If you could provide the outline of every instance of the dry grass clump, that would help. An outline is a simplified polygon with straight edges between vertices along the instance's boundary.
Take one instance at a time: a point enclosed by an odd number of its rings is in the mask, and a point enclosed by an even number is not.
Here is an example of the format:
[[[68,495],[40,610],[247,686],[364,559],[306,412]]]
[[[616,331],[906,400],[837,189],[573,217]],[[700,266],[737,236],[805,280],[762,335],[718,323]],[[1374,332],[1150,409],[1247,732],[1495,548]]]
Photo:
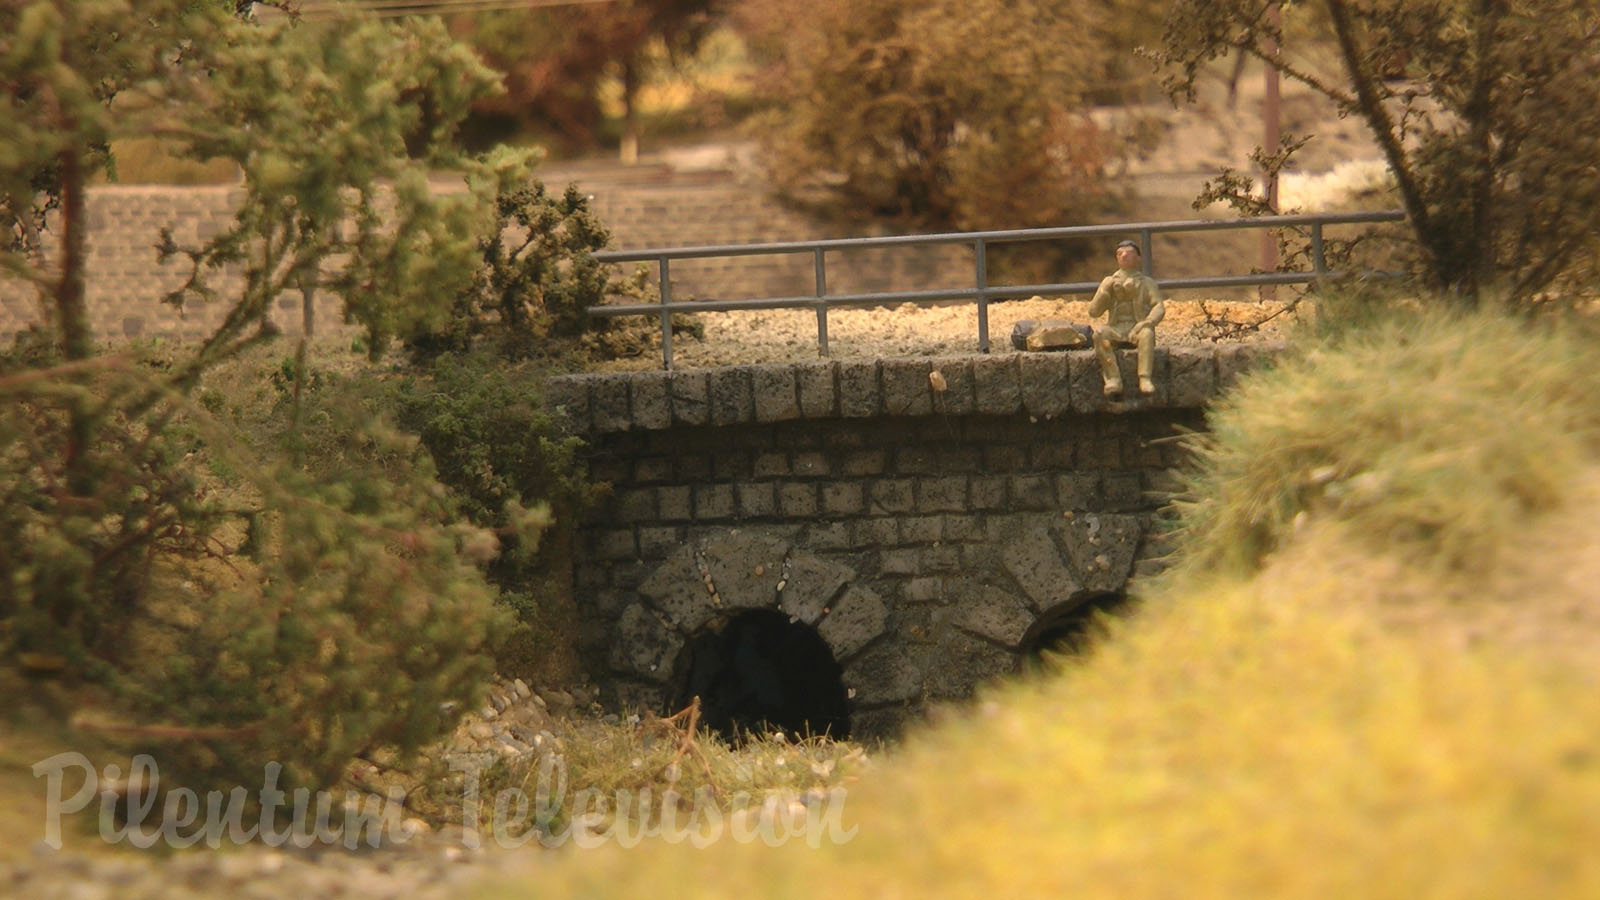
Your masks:
[[[1418,565],[1484,572],[1501,560],[1531,517],[1557,507],[1577,474],[1600,457],[1600,396],[1586,375],[1600,368],[1600,352],[1591,326],[1570,323],[1566,330],[1492,314],[1470,316],[1422,313],[1390,316],[1321,344],[1304,345],[1270,371],[1249,377],[1209,415],[1210,434],[1199,441],[1200,464],[1183,511],[1186,528],[1184,547],[1200,570],[1220,566],[1247,573],[1310,518],[1332,517],[1364,537],[1371,549],[1394,550]]]
[[[551,896],[815,896],[952,896],[1235,897],[1596,896],[1600,881],[1600,692],[1593,690],[1600,635],[1600,588],[1581,580],[1600,566],[1600,541],[1582,524],[1600,489],[1594,437],[1599,402],[1577,382],[1594,353],[1573,337],[1495,318],[1420,318],[1347,335],[1249,379],[1218,414],[1188,510],[1195,549],[1134,618],[1115,622],[1095,653],[1055,675],[1001,687],[982,699],[975,711],[916,734],[849,793],[844,823],[860,828],[853,840],[813,850],[797,839],[776,850],[725,840],[703,851],[649,844],[622,857],[605,849],[538,872],[540,893]],[[1588,629],[1571,654],[1546,658],[1551,633]],[[1503,602],[1460,604],[1478,589]],[[488,896],[514,896],[519,884],[491,886]],[[1517,640],[1513,623],[1543,623]]]
[[[494,764],[480,786],[479,829],[518,836],[536,828],[531,836],[554,846],[563,845],[580,829],[597,841],[618,839],[629,843],[670,821],[667,830],[706,835],[742,817],[741,826],[757,826],[764,806],[775,806],[785,821],[803,824],[813,809],[821,813],[831,792],[857,782],[873,763],[861,745],[817,736],[784,735],[781,731],[752,737],[736,748],[698,728],[698,706],[668,717],[635,716],[624,722],[577,716],[556,721],[540,754]],[[510,799],[494,810],[499,795],[513,789],[540,801],[525,817],[516,815]],[[441,810],[444,821],[462,821],[463,811],[454,798]]]

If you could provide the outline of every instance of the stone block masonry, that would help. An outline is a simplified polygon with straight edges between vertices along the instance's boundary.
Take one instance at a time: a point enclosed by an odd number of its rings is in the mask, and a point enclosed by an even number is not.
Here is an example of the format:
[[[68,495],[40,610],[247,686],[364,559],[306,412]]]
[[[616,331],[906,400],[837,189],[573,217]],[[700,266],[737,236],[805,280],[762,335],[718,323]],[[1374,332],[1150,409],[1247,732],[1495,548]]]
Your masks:
[[[702,630],[745,609],[776,609],[815,627],[843,669],[858,737],[892,733],[928,701],[966,696],[983,680],[1015,669],[1040,629],[1080,605],[1127,592],[1130,577],[1157,570],[1166,547],[1154,532],[1182,452],[1179,432],[1204,428],[1202,406],[1223,383],[1262,357],[1260,350],[1222,345],[1159,350],[1156,395],[1113,402],[1102,396],[1092,353],[1008,354],[934,359],[830,362],[552,378],[545,398],[588,443],[593,471],[612,484],[611,500],[583,523],[573,564],[592,674],[618,698],[665,707],[679,699],[679,651]]]
[[[99,341],[113,343],[136,339],[200,340],[212,334],[227,311],[226,302],[190,303],[183,311],[161,302],[161,296],[184,283],[182,259],[159,263],[156,251],[162,227],[171,227],[179,245],[194,245],[228,228],[243,192],[236,186],[98,185],[89,190],[87,297],[92,330]],[[635,249],[728,243],[732,234],[751,242],[849,237],[859,233],[805,217],[772,199],[762,186],[742,183],[726,172],[685,176],[644,166],[619,179],[608,168],[545,171],[542,176],[557,195],[570,180],[590,194],[593,211],[612,232],[614,249]],[[829,255],[828,286],[833,293],[925,289],[970,283],[973,265],[969,249],[953,246],[899,248]],[[725,299],[811,295],[815,291],[812,259],[805,254],[680,261],[672,266],[673,295],[678,299]],[[32,288],[20,280],[0,277],[0,340],[39,322],[39,307]],[[278,299],[270,315],[286,334],[299,334],[302,324],[298,294]],[[316,330],[326,333],[340,326],[342,314],[334,297],[317,297]],[[237,266],[214,275],[220,297],[236,296],[242,281]],[[46,256],[54,254],[53,231],[46,230]]]

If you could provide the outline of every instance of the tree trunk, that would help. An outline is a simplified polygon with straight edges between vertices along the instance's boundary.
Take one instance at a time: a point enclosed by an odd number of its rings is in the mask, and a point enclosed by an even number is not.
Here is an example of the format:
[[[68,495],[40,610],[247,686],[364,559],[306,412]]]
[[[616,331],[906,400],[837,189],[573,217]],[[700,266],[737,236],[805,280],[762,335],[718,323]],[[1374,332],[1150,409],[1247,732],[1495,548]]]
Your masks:
[[[86,178],[82,158],[74,147],[60,153],[62,198],[62,219],[63,237],[60,276],[55,293],[56,316],[61,328],[61,348],[66,360],[87,359],[92,353],[92,332],[88,318],[86,300],[86,237],[88,228],[86,209]],[[70,134],[75,132],[69,123],[63,130]]]
[[[620,146],[620,161],[626,165],[636,164],[638,160],[639,144],[639,134],[636,105],[638,91],[640,87],[638,69],[635,59],[631,56],[623,62],[622,77],[623,129]]]

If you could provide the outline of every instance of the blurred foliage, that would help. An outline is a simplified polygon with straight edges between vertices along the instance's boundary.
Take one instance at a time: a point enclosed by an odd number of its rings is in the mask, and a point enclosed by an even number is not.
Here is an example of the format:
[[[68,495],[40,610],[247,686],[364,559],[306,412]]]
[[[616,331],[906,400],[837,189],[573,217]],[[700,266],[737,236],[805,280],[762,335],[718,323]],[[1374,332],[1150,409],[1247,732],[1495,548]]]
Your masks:
[[[484,653],[500,619],[473,552],[486,538],[476,527],[456,523],[416,439],[394,432],[357,408],[313,408],[293,434],[302,458],[311,447],[312,465],[292,465],[287,454],[258,455],[197,405],[162,389],[146,369],[103,357],[90,366],[24,371],[3,378],[0,411],[0,622],[0,658],[62,669],[69,678],[99,682],[112,690],[133,743],[145,742],[182,782],[207,785],[256,784],[265,760],[281,762],[286,784],[315,787],[333,783],[351,755],[371,745],[392,744],[409,753],[449,729],[440,705],[472,703],[491,664]],[[160,397],[136,413],[105,400],[154,392]],[[83,400],[98,404],[86,430],[77,418]],[[70,454],[66,446],[86,431],[89,441]]]
[[[471,45],[489,65],[504,75],[505,94],[475,101],[467,128],[469,139],[480,143],[511,139],[529,132],[569,153],[598,147],[603,136],[602,85],[609,77],[622,81],[625,106],[663,59],[670,65],[680,54],[691,53],[714,25],[717,0],[623,0],[609,3],[485,13],[457,17],[450,22],[453,35]],[[657,46],[666,50],[663,58],[652,51]]]
[[[470,160],[455,151],[455,132],[468,103],[492,90],[495,78],[435,20],[306,22],[236,18],[233,4],[153,0],[133,10],[118,0],[61,4],[27,1],[0,6],[0,78],[9,88],[0,122],[0,209],[9,239],[0,251],[4,271],[36,285],[46,323],[0,364],[0,543],[0,661],[105,684],[119,698],[131,741],[154,741],[161,764],[192,784],[254,784],[268,759],[284,764],[286,784],[331,785],[352,753],[385,743],[409,752],[439,736],[479,694],[494,638],[508,623],[483,572],[506,543],[531,548],[549,518],[535,497],[482,527],[462,519],[426,448],[388,423],[381,393],[310,370],[305,347],[255,381],[274,401],[244,428],[220,426],[213,417],[252,408],[215,390],[188,396],[210,369],[276,336],[271,314],[285,299],[332,291],[374,357],[396,336],[441,317],[482,266],[479,236],[496,225],[491,200],[526,180],[529,153],[501,150]],[[165,348],[140,366],[95,353],[85,311],[85,185],[110,164],[105,148],[121,138],[153,138],[195,160],[230,160],[244,175],[234,218],[189,246],[166,234],[161,254],[187,261],[187,277],[168,302],[225,304],[221,325],[197,347]],[[454,171],[467,190],[436,191],[430,179]],[[46,255],[44,228],[58,229]]]
[[[1246,53],[1333,100],[1342,114],[1358,116],[1369,128],[1391,171],[1415,241],[1415,266],[1426,287],[1447,291],[1473,305],[1493,286],[1498,297],[1522,301],[1545,289],[1591,291],[1600,247],[1600,175],[1592,163],[1600,153],[1600,64],[1594,51],[1600,39],[1600,11],[1591,0],[1415,4],[1394,0],[1282,4],[1282,25],[1268,13],[1269,0],[1178,0],[1168,14],[1163,50],[1154,56],[1169,67],[1166,84],[1171,95],[1192,97],[1204,64],[1230,52]],[[1342,68],[1338,75],[1321,75],[1283,34],[1304,18],[1324,19]]]
[[[416,328],[406,341],[414,356],[424,360],[444,353],[483,348],[512,361],[550,351],[555,340],[575,341],[585,328],[585,308],[599,304],[606,296],[609,276],[593,255],[609,242],[609,233],[590,210],[588,198],[571,184],[560,197],[552,197],[540,181],[510,186],[495,199],[495,220],[478,241],[479,262],[471,282],[457,293],[449,310]]]
[[[1106,91],[1106,80],[1133,56],[1100,26],[1139,20],[1134,10],[1109,10],[1093,4],[1033,0],[1023,3],[911,3],[900,1],[795,3],[769,0],[748,27],[768,29],[755,43],[774,58],[764,83],[773,108],[759,124],[769,176],[784,196],[812,210],[860,222],[881,222],[919,230],[965,230],[1085,224],[1120,209],[1130,197],[1117,178],[1129,142],[1097,124],[1086,112],[1092,95]],[[1057,270],[1071,260],[1048,260]]]
[[[498,656],[500,672],[540,680],[576,674],[576,615],[570,585],[572,544],[580,514],[589,508],[603,489],[590,483],[580,456],[582,441],[565,433],[540,400],[546,369],[532,365],[507,365],[489,354],[442,355],[422,371],[390,382],[386,400],[400,426],[418,436],[436,465],[439,480],[449,487],[458,517],[501,536],[497,550],[484,567],[500,598],[517,616],[516,628],[507,631]]]

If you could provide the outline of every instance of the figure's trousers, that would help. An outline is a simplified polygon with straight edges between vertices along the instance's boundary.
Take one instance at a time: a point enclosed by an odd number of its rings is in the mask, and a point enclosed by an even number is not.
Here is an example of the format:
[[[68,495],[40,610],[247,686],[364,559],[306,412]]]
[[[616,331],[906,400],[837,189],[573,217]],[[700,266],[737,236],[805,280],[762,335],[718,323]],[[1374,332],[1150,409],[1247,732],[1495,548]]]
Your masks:
[[[1121,377],[1115,354],[1115,348],[1137,347],[1137,375],[1142,378],[1153,378],[1154,346],[1154,331],[1148,328],[1141,331],[1136,340],[1130,342],[1123,331],[1107,326],[1096,328],[1094,334],[1094,346],[1102,371],[1104,381],[1109,384],[1121,384]]]

